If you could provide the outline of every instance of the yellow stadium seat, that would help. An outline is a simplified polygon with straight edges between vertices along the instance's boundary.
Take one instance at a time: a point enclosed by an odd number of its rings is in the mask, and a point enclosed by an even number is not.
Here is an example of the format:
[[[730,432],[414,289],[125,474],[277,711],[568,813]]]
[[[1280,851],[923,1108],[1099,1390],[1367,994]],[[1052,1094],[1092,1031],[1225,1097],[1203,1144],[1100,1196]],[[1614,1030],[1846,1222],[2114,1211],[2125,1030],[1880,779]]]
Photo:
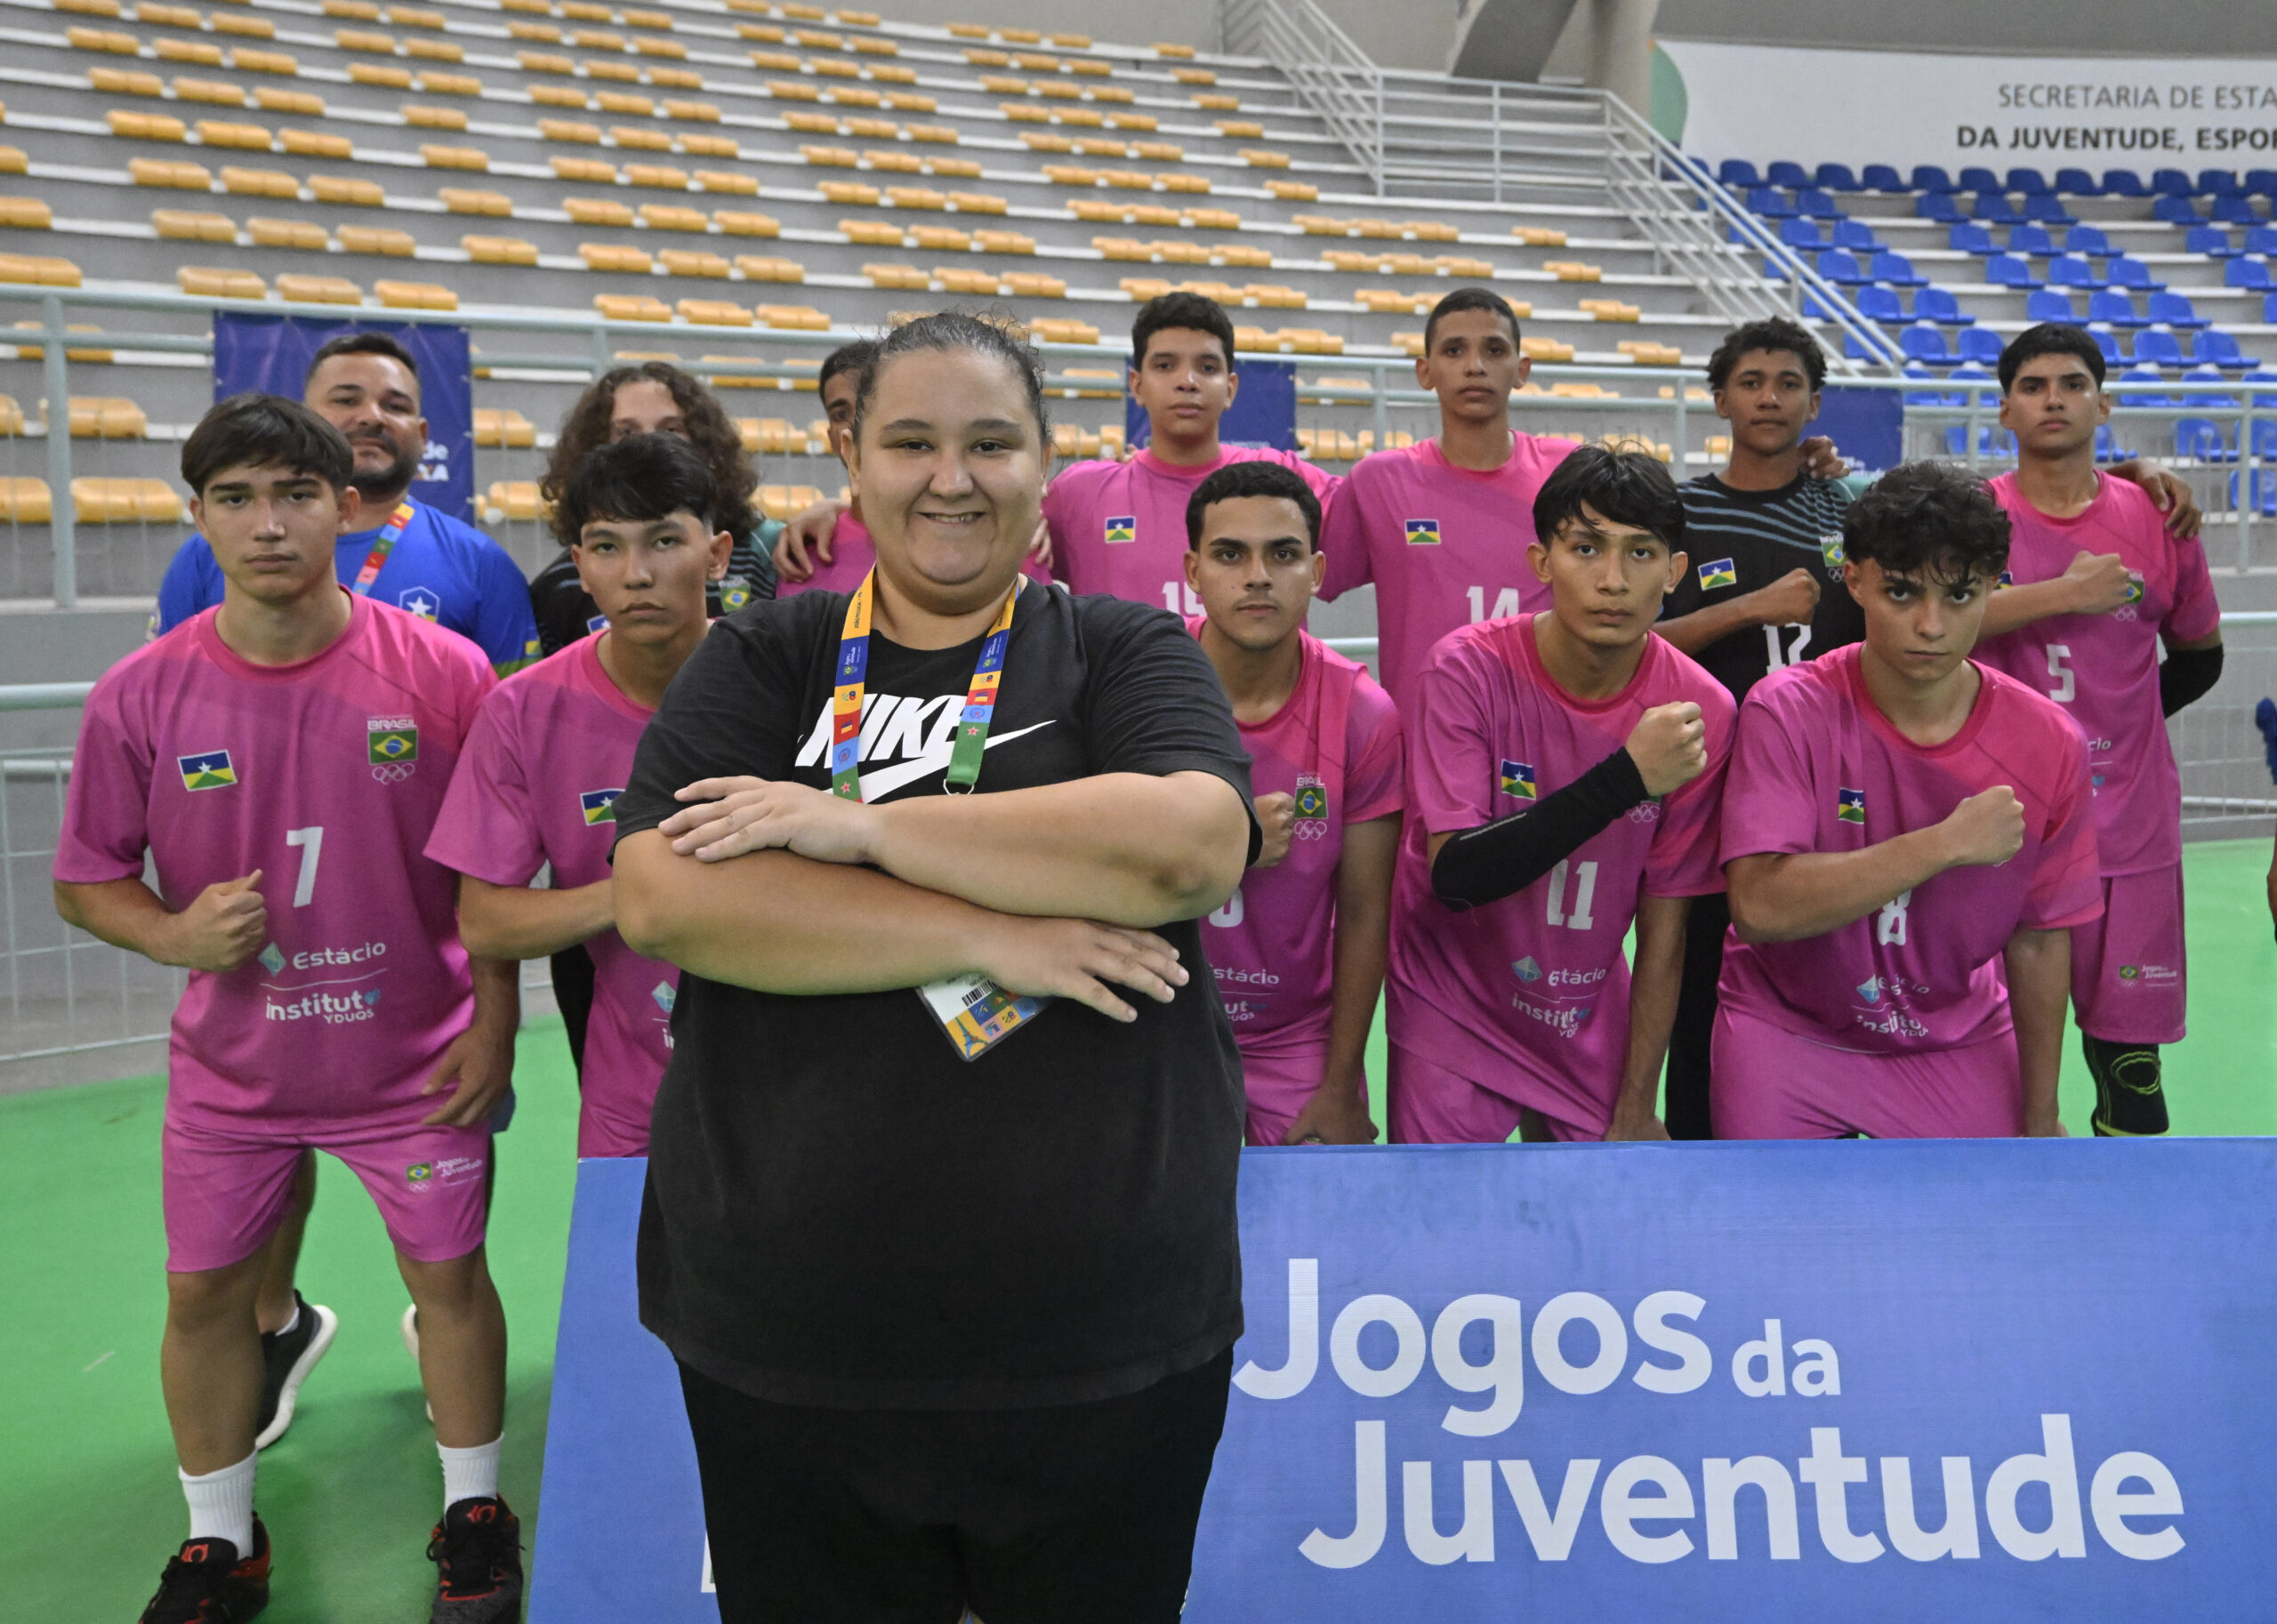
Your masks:
[[[52,211],[46,202],[36,197],[0,197],[0,225],[20,229],[52,229]]]
[[[535,244],[507,237],[469,235],[461,237],[461,245],[473,262],[534,266],[539,262],[539,251]]]
[[[1525,358],[1533,360],[1550,362],[1571,362],[1575,353],[1573,345],[1543,336],[1529,335],[1521,339],[1521,351]]]
[[[555,156],[549,160],[552,171],[559,178],[583,183],[614,185],[619,177],[615,164],[599,159]]]
[[[310,222],[256,216],[247,219],[246,230],[255,245],[321,252],[328,248],[331,238],[322,226]]]
[[[68,400],[68,432],[71,438],[140,439],[146,437],[148,430],[147,414],[134,401],[122,398],[74,397]]]
[[[1540,227],[1520,225],[1511,228],[1511,235],[1528,245],[1565,246],[1567,237],[1563,230]]]
[[[489,506],[502,513],[508,520],[526,522],[543,520],[547,511],[541,500],[537,484],[532,481],[500,481],[492,483],[486,494]]]
[[[210,147],[264,151],[271,149],[274,137],[268,129],[261,125],[214,120],[199,120],[196,127],[201,145]]]
[[[161,239],[192,240],[233,243],[237,240],[237,226],[227,216],[202,212],[161,208],[152,212],[151,221]]]
[[[936,267],[932,274],[945,292],[961,294],[997,295],[1005,291],[999,278],[994,272],[958,267]]]
[[[1195,48],[1188,44],[1156,42],[1151,47],[1158,57],[1182,60],[1192,60],[1196,54]]]
[[[1579,301],[1579,307],[1597,322],[1635,323],[1641,319],[1641,308],[1619,300],[1605,299],[1592,299]]]
[[[268,297],[267,284],[255,273],[240,269],[183,266],[176,269],[177,285],[182,293],[198,296],[260,300]]]
[[[832,325],[828,316],[812,307],[762,304],[756,307],[756,315],[765,326],[775,329],[826,331]]]
[[[153,42],[154,53],[158,60],[219,68],[224,64],[224,53],[219,45],[201,41],[196,42],[161,38]]]
[[[689,189],[689,178],[686,171],[672,166],[640,165],[626,165],[624,171],[625,180],[631,185],[661,189],[685,190]]]
[[[463,131],[469,126],[469,117],[463,109],[420,104],[406,104],[400,110],[408,127]]]
[[[1273,196],[1291,201],[1313,201],[1317,199],[1319,194],[1317,186],[1311,183],[1275,179],[1266,182],[1267,190]]]
[[[862,272],[873,286],[889,289],[929,290],[930,277],[919,267],[905,264],[871,262],[862,265]]]
[[[1618,342],[1617,348],[1621,352],[1629,355],[1634,363],[1640,366],[1678,366],[1683,364],[1683,352],[1678,347],[1651,341],[1627,340]]]
[[[668,133],[659,129],[623,125],[610,126],[609,135],[615,145],[621,149],[671,152],[673,149],[673,140]]]
[[[1053,298],[1064,298],[1066,294],[1066,285],[1064,279],[1039,273],[1023,272],[1010,272],[1003,277],[1003,290],[1015,296]]]
[[[885,189],[884,201],[889,207],[938,211],[945,209],[947,201],[944,193],[926,188],[892,187]]]
[[[1062,343],[1097,343],[1100,335],[1096,326],[1079,320],[1061,318],[1042,318],[1029,323],[1032,334],[1042,342]]]
[[[1195,107],[1203,110],[1224,111],[1237,110],[1241,105],[1238,97],[1221,93],[1199,93],[1192,96],[1191,100]]]
[[[262,85],[255,88],[254,103],[262,109],[306,117],[324,117],[327,109],[322,97],[312,93],[275,86]]]
[[[752,326],[754,318],[749,310],[736,303],[721,300],[682,299],[677,301],[676,309],[681,319],[697,325],[745,327]]]
[[[294,199],[299,197],[301,189],[299,181],[282,172],[224,165],[220,173],[224,189],[231,194]]]
[[[1291,160],[1290,155],[1275,150],[1259,149],[1240,149],[1237,154],[1249,167],[1284,169],[1291,167]]]
[[[338,227],[334,237],[346,253],[398,258],[412,258],[415,253],[416,243],[407,232],[396,229],[350,224]]]
[[[22,438],[26,431],[25,419],[20,404],[11,396],[0,395],[0,438]]]
[[[727,278],[731,269],[727,257],[711,252],[683,249],[664,249],[656,257],[668,275],[694,277]]]
[[[165,92],[164,83],[157,75],[141,71],[98,68],[90,70],[87,76],[90,88],[102,93],[136,95],[154,98],[162,97]]]
[[[38,525],[52,522],[52,507],[49,488],[43,479],[19,478],[0,478],[0,520],[23,525]]]
[[[1597,282],[1603,278],[1600,267],[1581,261],[1544,261],[1542,268],[1562,281]]]
[[[641,223],[650,229],[702,233],[708,233],[711,226],[709,219],[701,210],[675,206],[645,204],[640,205],[638,212]]]
[[[587,109],[591,103],[585,91],[571,85],[557,85],[541,83],[529,85],[527,91],[532,105],[578,109]]]
[[[865,183],[833,181],[824,181],[817,188],[826,200],[838,204],[875,206],[880,201],[879,189]]]
[[[139,38],[132,33],[74,26],[66,29],[67,44],[74,50],[131,57],[139,56],[141,45]]]
[[[671,308],[651,295],[600,294],[595,296],[593,302],[597,310],[607,319],[651,322],[669,322],[673,318]]]
[[[310,190],[318,202],[366,207],[382,207],[386,205],[386,196],[378,181],[360,177],[326,175],[312,175],[309,181]]]
[[[919,225],[910,229],[907,239],[911,245],[919,248],[935,251],[963,251],[971,248],[974,240],[970,233],[953,228],[933,225]]]
[[[457,294],[450,289],[435,284],[383,279],[374,282],[374,292],[382,307],[440,310],[455,310],[458,307]]]
[[[289,302],[331,304],[361,304],[364,300],[363,291],[356,283],[339,277],[314,275],[278,275],[274,285],[279,297]]]
[[[769,214],[746,211],[719,210],[712,213],[712,221],[725,235],[760,237],[780,237],[780,222]]]
[[[741,156],[739,143],[731,137],[683,133],[679,139],[680,150],[689,156],[738,159]]]
[[[442,188],[437,195],[448,213],[497,217],[511,217],[513,213],[512,200],[503,193],[470,189]]]
[[[105,117],[111,133],[117,138],[181,142],[187,139],[188,128],[182,120],[168,116],[146,113],[125,109],[110,109]]]
[[[341,160],[350,160],[354,155],[353,144],[349,137],[336,133],[287,129],[280,132],[279,143],[286,153]]]
[[[616,199],[584,197],[572,197],[564,200],[563,208],[574,223],[616,226],[632,226],[637,216],[631,205]]]
[[[804,266],[799,262],[777,257],[739,255],[735,261],[737,269],[746,280],[791,284],[804,283]]]
[[[973,242],[979,250],[986,253],[1032,255],[1037,252],[1035,239],[1026,234],[1012,231],[983,229],[973,234]]]
[[[578,253],[590,270],[646,274],[651,270],[653,264],[652,257],[644,250],[625,245],[584,244],[580,245]]]
[[[412,90],[414,86],[414,76],[410,69],[388,64],[358,61],[350,64],[349,69],[350,82],[398,90]]]
[[[129,175],[135,185],[205,192],[212,190],[212,174],[200,165],[185,162],[136,158],[129,162]]]
[[[455,42],[414,38],[405,42],[405,53],[415,59],[458,63],[463,60],[464,48]]]
[[[487,171],[490,160],[487,152],[478,148],[423,143],[419,149],[421,158],[428,167],[468,171]]]

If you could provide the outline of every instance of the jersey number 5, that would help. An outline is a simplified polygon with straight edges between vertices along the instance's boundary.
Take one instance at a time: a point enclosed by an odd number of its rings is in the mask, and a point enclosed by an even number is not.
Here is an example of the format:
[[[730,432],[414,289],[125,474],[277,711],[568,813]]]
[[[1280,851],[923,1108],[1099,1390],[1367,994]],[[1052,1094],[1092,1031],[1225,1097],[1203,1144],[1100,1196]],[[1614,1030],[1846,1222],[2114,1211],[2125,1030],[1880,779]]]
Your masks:
[[[300,848],[301,856],[292,904],[295,908],[306,906],[311,902],[321,855],[324,831],[321,825],[286,831],[286,840],[288,847]]]
[[[2050,644],[2046,647],[2048,671],[2053,686],[2049,696],[2057,703],[2071,703],[2076,696],[2075,672],[2065,663],[2072,652],[2066,644]]]

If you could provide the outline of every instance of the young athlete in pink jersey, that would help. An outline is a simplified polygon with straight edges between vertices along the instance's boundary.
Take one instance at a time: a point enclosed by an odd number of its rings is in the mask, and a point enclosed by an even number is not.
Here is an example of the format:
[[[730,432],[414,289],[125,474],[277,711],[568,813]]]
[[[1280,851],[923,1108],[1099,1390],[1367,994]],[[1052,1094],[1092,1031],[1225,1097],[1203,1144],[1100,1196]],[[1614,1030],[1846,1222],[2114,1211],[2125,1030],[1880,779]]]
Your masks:
[[[1726,947],[1714,1043],[1712,1109],[1718,1138],[2060,1135],[2056,1086],[2072,929],[2102,910],[2085,746],[2062,710],[2027,687],[1967,658],[2008,551],[2009,524],[1988,489],[1961,470],[1920,462],[1895,470],[1848,509],[1844,519],[1845,582],[1865,612],[1865,641],[1768,674],[1746,699],[1725,798],[1722,840],[1734,938]]]
[[[1404,801],[1399,719],[1390,699],[1362,670],[1302,631],[1324,559],[1315,546],[1321,511],[1307,484],[1290,469],[1251,461],[1222,468],[1203,481],[1189,502],[1187,580],[1205,611],[1192,625],[1227,691],[1251,761],[1266,848],[1231,899],[1207,917],[1204,946],[1243,1056],[1249,1145],[1366,1144],[1377,1135],[1368,1113],[1363,1054],[1385,974],[1391,887]]]
[[[705,583],[724,573],[734,535],[716,527],[718,490],[702,458],[682,439],[652,433],[598,448],[573,475],[553,519],[576,565],[580,582],[610,624],[501,685],[484,703],[426,852],[463,876],[458,918],[468,949],[503,961],[544,957],[583,942],[595,962],[595,993],[580,1080],[579,1156],[644,1154],[652,1104],[670,1052],[678,970],[632,953],[616,930],[608,851],[615,833],[614,800],[627,781],[640,736],[668,684],[706,632]],[[532,890],[527,883],[550,863],[552,888]]]
[[[1502,1141],[1518,1126],[1530,1139],[1665,1138],[1654,1105],[1679,984],[1687,899],[1716,888],[1716,816],[1735,707],[1720,683],[1650,631],[1664,594],[1685,567],[1683,507],[1667,470],[1647,454],[1578,449],[1548,478],[1535,501],[1532,572],[1551,592],[1547,612],[1489,620],[1445,636],[1416,676],[1407,715],[1412,801],[1396,882],[1388,1004],[1391,1140],[1403,1143]],[[1633,982],[1621,945],[1633,920],[1638,938]]]
[[[2095,467],[2095,438],[2112,406],[2101,388],[2105,362],[2093,337],[2077,326],[2043,323],[2014,339],[2001,357],[2002,422],[2017,436],[2019,468],[1991,483],[2013,527],[2007,576],[2015,587],[1994,597],[1995,607],[2043,615],[1981,645],[1978,658],[2056,700],[2088,738],[2098,830],[2104,912],[2072,933],[2071,995],[2098,1101],[2091,1123],[2096,1135],[2162,1134],[2168,1128],[2159,1047],[2184,1035],[2185,976],[2179,776],[2163,720],[2210,689],[2222,670],[2220,613],[2201,543],[2168,535],[2164,516],[2141,486]],[[2075,569],[2098,571],[2118,599],[2055,613]]]
[[[513,967],[470,963],[455,936],[453,875],[420,855],[479,702],[496,680],[475,646],[415,616],[341,590],[334,569],[335,537],[356,522],[348,442],[307,408],[276,397],[242,395],[213,408],[183,446],[182,473],[227,585],[222,603],[111,668],[88,699],[53,872],[64,919],[110,943],[192,972],[173,1023],[162,1162],[169,1275],[161,1371],[192,1528],[142,1618],[146,1624],[223,1624],[253,1616],[267,1602],[270,1547],[252,1507],[262,1367],[254,1299],[303,1150],[322,1147],[352,1167],[378,1205],[423,1326],[422,1372],[445,1468],[446,1515],[429,1548],[442,1570],[433,1618],[464,1624],[515,1616],[521,1587],[518,1523],[495,1493],[504,1380],[504,1319],[484,1259],[490,1108],[509,1085],[518,1010]]]
[[[1043,512],[1051,534],[1053,575],[1076,593],[1106,593],[1193,615],[1203,612],[1186,578],[1186,506],[1203,480],[1220,468],[1250,460],[1273,462],[1299,472],[1325,507],[1340,482],[1291,451],[1220,445],[1219,423],[1239,391],[1232,323],[1219,304],[1198,293],[1173,293],[1152,299],[1139,310],[1132,329],[1131,397],[1148,414],[1149,443],[1125,462],[1084,461],[1063,469],[1047,491]]]

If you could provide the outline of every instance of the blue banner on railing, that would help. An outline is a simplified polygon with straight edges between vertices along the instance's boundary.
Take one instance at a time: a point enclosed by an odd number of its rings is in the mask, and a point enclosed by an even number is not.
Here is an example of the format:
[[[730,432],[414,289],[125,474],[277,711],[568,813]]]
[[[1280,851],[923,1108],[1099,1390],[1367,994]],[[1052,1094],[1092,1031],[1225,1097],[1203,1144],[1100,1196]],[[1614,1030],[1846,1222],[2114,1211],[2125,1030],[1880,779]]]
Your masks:
[[[214,318],[214,397],[217,401],[244,390],[257,390],[302,399],[309,362],[323,343],[356,331],[384,331],[402,342],[417,365],[428,430],[426,454],[410,494],[436,510],[470,523],[475,521],[471,348],[465,329],[443,324],[415,324],[216,312]]]
[[[1202,1624],[1571,1618],[1803,1620],[2210,1620],[2266,1617],[2266,1464],[2277,1452],[2268,1371],[2277,1325],[2277,1143],[2188,1140],[2122,1146],[2057,1142],[1283,1150],[1245,1153],[1241,1193],[1249,1324],[1202,1525],[1186,1619]],[[642,1164],[583,1163],[556,1368],[531,1620],[711,1620],[696,1474],[670,1356],[636,1324],[632,1273]]]
[[[1296,449],[1296,367],[1294,363],[1243,358],[1239,366],[1235,398],[1219,421],[1219,443],[1230,446],[1259,446],[1288,451]],[[1133,448],[1145,447],[1151,437],[1151,424],[1147,412],[1126,393],[1126,439]]]
[[[1903,406],[1901,395],[1895,390],[1859,389],[1831,385],[1822,390],[1820,414],[1805,432],[1830,438],[1838,452],[1856,468],[1879,473],[1895,466],[1903,460]]]

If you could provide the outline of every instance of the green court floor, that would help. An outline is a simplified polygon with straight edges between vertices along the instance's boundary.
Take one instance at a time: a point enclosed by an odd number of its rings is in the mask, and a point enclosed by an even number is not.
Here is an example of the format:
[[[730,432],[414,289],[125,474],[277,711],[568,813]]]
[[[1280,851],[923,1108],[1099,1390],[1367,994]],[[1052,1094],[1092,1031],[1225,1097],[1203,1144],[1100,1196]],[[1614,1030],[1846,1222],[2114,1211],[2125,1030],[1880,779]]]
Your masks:
[[[185,1526],[156,1375],[164,1256],[156,1187],[162,1083],[139,1078],[0,1099],[0,1615],[28,1624],[124,1624],[134,1618]],[[277,1542],[276,1598],[265,1618],[281,1624],[414,1624],[424,1619],[432,1582],[423,1543],[439,1507],[439,1475],[413,1367],[394,1329],[406,1300],[375,1213],[346,1170],[327,1160],[302,1271],[305,1289],[342,1314],[340,1339],[308,1388],[292,1433],[262,1458],[258,1503]],[[2168,1056],[2168,1093],[2177,1131],[2213,1135],[2277,1133],[2277,949],[2263,894],[2269,848],[2258,841],[2193,846],[2187,857],[2193,1033]],[[521,1110],[502,1148],[490,1248],[512,1336],[503,1491],[533,1533],[574,1163],[575,1086],[557,1023],[524,1033],[517,1076]],[[2063,1100],[2067,1125],[2084,1133],[2093,1097],[2073,1045],[2068,1045]],[[1381,1122],[1381,1032],[1370,1067]]]

